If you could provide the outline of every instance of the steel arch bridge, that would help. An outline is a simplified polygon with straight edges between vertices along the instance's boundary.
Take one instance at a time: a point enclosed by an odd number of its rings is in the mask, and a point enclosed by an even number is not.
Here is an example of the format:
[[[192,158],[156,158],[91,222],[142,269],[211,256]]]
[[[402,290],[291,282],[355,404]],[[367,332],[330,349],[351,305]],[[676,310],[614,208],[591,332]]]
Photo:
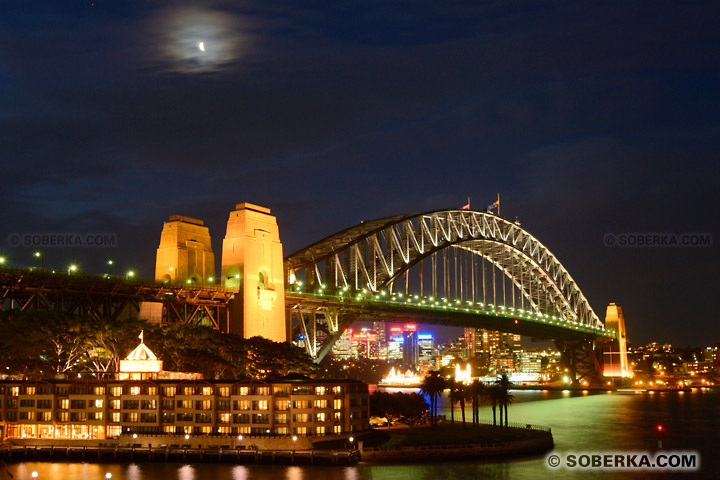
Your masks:
[[[294,336],[302,336],[307,352],[319,360],[329,352],[334,342],[354,319],[389,319],[403,317],[431,323],[493,329],[529,335],[553,340],[579,364],[587,364],[592,356],[594,366],[587,365],[585,376],[598,369],[592,350],[594,341],[614,338],[616,333],[606,330],[577,284],[560,262],[545,246],[517,223],[488,212],[452,209],[384,218],[362,223],[329,236],[284,258],[288,317],[295,320]]]

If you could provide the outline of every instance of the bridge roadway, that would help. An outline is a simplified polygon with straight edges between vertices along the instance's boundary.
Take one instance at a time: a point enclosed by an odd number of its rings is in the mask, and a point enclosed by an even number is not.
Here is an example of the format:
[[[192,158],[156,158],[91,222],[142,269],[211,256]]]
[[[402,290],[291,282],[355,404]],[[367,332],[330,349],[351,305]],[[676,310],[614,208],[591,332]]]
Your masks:
[[[0,312],[13,309],[26,310],[53,310],[89,316],[99,320],[112,321],[139,315],[142,302],[160,303],[164,305],[162,323],[196,323],[209,322],[214,328],[224,331],[228,330],[227,304],[238,291],[214,285],[199,285],[182,283],[168,284],[151,280],[134,279],[130,280],[118,276],[72,273],[61,271],[24,268],[0,268]]]
[[[40,270],[1,268],[0,273],[0,312],[9,308],[62,310],[112,320],[138,312],[141,301],[162,302],[166,305],[163,321],[169,323],[194,323],[203,316],[209,319],[215,328],[228,331],[227,304],[238,290],[223,287],[180,284],[170,285],[150,280],[129,281],[104,275],[56,273]],[[481,328],[558,341],[592,338],[601,341],[617,339],[616,332],[565,320],[558,317],[535,312],[494,305],[411,295],[380,293],[374,295],[366,291],[353,291],[341,289],[334,292],[310,293],[290,289],[285,292],[285,304],[287,309],[298,309],[304,312],[333,312],[344,319],[345,327],[354,320],[379,320],[389,322],[409,321],[426,324]]]
[[[464,302],[415,295],[389,294],[385,292],[375,295],[368,293],[341,290],[335,293],[311,293],[288,290],[285,294],[286,307],[300,309],[306,312],[315,311],[319,312],[332,311],[346,319],[343,323],[347,326],[351,320],[377,320],[389,322],[406,322],[463,327],[480,328],[557,341],[577,340],[590,338],[601,341],[613,340],[617,338],[617,332],[600,327],[588,326],[578,322],[566,321],[558,317],[535,312],[480,303]]]

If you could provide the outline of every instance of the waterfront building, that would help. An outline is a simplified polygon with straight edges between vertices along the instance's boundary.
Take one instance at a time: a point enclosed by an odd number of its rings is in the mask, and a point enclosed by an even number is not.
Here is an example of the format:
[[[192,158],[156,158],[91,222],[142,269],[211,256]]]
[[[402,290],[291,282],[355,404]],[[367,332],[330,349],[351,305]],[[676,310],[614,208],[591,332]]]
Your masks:
[[[286,378],[272,381],[248,380],[232,381],[182,380],[79,380],[0,381],[0,440],[25,439],[90,440],[120,439],[132,434],[175,436],[179,435],[264,436],[308,436],[319,437],[361,432],[369,429],[368,387],[365,383],[354,380],[319,380]]]
[[[473,357],[486,355],[493,356],[499,351],[514,350],[521,348],[521,336],[516,334],[473,328],[465,328],[464,333],[464,340],[467,357]]]
[[[542,351],[527,351],[521,350],[516,352],[518,367],[518,373],[537,374],[542,373],[543,369],[543,358],[547,357],[547,353]]]

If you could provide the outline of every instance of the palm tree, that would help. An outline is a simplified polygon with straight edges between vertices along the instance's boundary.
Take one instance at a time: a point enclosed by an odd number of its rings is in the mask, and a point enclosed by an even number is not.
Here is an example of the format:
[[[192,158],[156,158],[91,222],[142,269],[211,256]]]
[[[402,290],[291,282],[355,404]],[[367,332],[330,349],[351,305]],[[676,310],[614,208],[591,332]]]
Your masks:
[[[504,407],[505,419],[505,426],[508,427],[508,411],[507,413],[508,405],[513,401],[514,396],[508,392],[512,384],[505,373],[496,380],[496,386],[499,406],[501,410],[501,426],[502,424],[502,410]]]
[[[446,384],[449,389],[449,396],[451,411],[451,423],[455,424],[454,423],[454,408],[456,400],[456,383],[455,379],[451,377],[446,383]]]
[[[436,424],[437,420],[437,413],[438,399],[442,394],[442,393],[445,388],[445,380],[437,370],[431,370],[423,381],[420,388],[422,393],[429,396],[430,400],[430,416],[431,424]]]
[[[492,385],[488,390],[488,395],[490,399],[492,404],[493,418],[493,425],[495,426],[497,425],[496,416],[496,408],[499,402],[499,390],[496,385]],[[499,413],[502,415],[502,408]],[[502,417],[501,419],[501,425],[502,423]]]
[[[482,382],[477,379],[474,379],[467,389],[468,393],[468,397],[471,399],[472,403],[473,425],[480,423],[479,416],[479,410],[480,402],[481,398],[487,395],[486,387]]]
[[[456,398],[460,405],[463,426],[464,428],[466,424],[465,409],[465,402],[468,392],[468,390],[464,383],[460,382],[455,382],[455,394]]]

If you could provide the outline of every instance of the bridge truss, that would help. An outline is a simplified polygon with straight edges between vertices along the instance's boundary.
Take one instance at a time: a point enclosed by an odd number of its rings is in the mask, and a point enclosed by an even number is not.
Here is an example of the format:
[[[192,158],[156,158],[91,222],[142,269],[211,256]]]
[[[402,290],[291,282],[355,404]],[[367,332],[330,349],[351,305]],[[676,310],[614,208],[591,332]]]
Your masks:
[[[285,262],[288,314],[294,319],[296,336],[303,336],[308,353],[321,359],[352,319],[369,318],[348,305],[321,305],[302,299],[303,294],[324,295],[348,291],[348,298],[358,294],[415,297],[433,302],[447,302],[475,306],[489,306],[555,318],[571,332],[576,325],[604,333],[604,327],[574,280],[556,257],[538,240],[518,224],[488,212],[462,210],[444,210],[386,218],[362,223],[327,237],[286,257]],[[547,338],[559,341],[558,345],[573,345],[557,331]],[[587,338],[594,339],[598,334],[584,334]],[[581,354],[577,364],[586,363]]]
[[[143,303],[162,304],[160,323],[207,324],[219,330],[228,331],[228,303],[236,291],[219,287],[204,287],[189,285],[172,285],[148,281],[127,281],[121,278],[98,275],[80,275],[73,273],[23,269],[0,269],[0,312],[16,309],[23,311],[30,310],[54,310],[77,315],[84,315],[100,320],[110,321],[139,315]]]

